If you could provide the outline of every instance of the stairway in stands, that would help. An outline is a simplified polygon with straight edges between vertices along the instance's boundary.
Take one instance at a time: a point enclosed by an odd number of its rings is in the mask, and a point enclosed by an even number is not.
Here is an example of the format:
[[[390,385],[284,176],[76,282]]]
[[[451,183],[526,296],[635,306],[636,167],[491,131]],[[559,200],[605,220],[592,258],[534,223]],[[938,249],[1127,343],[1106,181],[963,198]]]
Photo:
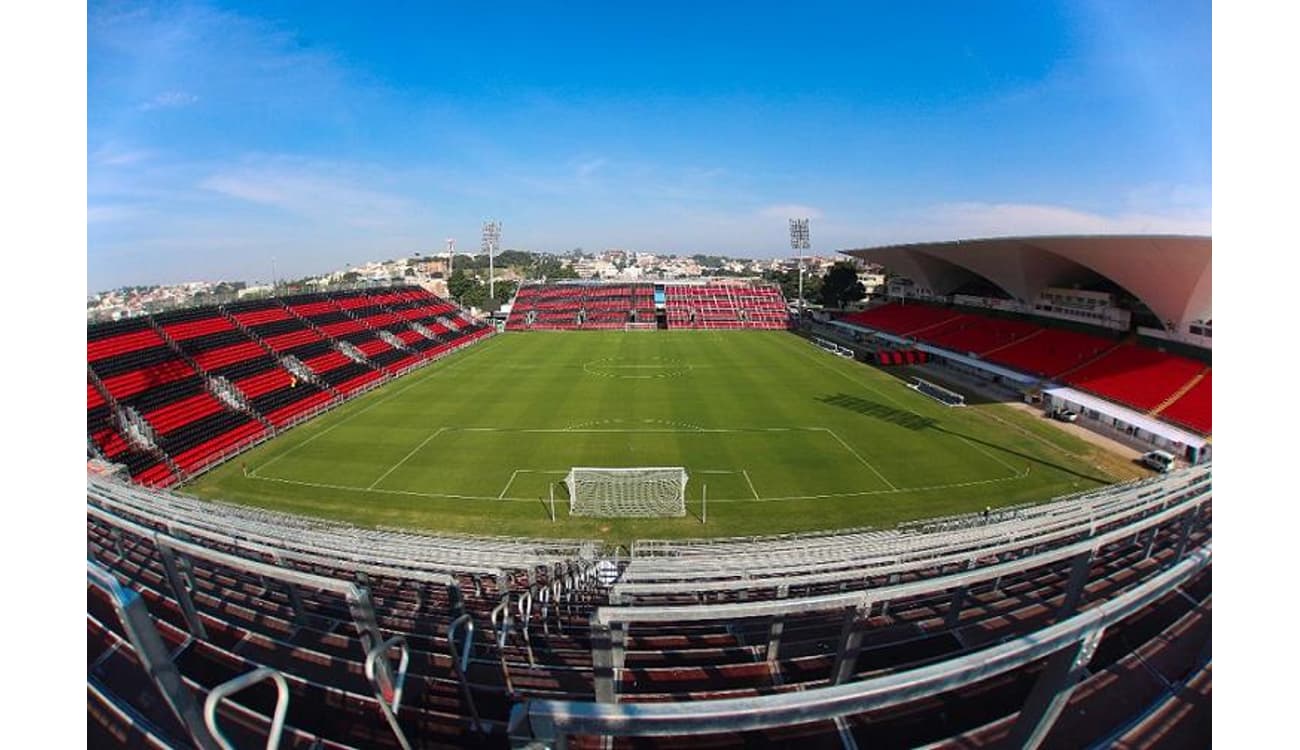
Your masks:
[[[1207,377],[1211,373],[1211,368],[1207,366],[1153,409],[1148,412],[1148,416],[1157,416],[1166,409],[1189,392]]]

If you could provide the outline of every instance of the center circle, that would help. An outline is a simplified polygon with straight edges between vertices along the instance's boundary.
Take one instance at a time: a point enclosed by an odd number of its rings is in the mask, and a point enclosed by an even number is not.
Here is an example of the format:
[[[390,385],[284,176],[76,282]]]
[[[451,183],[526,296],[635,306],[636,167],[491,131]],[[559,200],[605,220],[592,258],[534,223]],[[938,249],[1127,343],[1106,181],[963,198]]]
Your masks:
[[[652,379],[681,376],[692,369],[690,365],[674,359],[654,357],[644,358],[622,358],[615,357],[593,360],[584,364],[583,369],[589,374],[604,377],[623,379]]]

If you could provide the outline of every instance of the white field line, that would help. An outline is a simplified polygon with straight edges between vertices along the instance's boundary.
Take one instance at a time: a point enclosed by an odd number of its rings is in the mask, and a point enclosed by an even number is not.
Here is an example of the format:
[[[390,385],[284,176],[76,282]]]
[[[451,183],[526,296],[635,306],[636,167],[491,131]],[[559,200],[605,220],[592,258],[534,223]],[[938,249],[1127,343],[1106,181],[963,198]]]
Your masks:
[[[819,430],[824,428],[689,428],[586,428],[582,427],[558,428],[507,428],[485,427],[464,427],[460,428],[445,428],[461,432],[516,433],[634,433],[656,434],[661,433],[691,434],[696,433],[725,433],[729,434],[771,432],[786,432],[810,430]]]
[[[447,428],[443,427],[428,436],[420,443],[400,460],[386,471],[370,485],[367,489],[372,489],[375,487],[394,471],[402,465],[432,440],[444,432]]]
[[[498,496],[498,499],[504,499],[505,496],[510,487],[513,483],[520,470],[516,469],[511,475],[509,480],[501,492]]]
[[[850,381],[859,387],[872,392],[884,398],[894,404],[902,408],[902,410],[924,419],[926,417],[908,408],[901,402],[886,393],[875,388],[869,384],[856,378],[844,371],[830,366],[817,355],[803,347],[797,347],[796,351],[820,366]]]
[[[880,473],[877,469],[841,438],[832,429],[822,427],[818,429],[827,433],[833,437],[847,450],[891,489],[896,491],[898,488]]]
[[[998,423],[1015,430],[1063,455],[1074,456],[1071,452],[1045,438],[1030,431],[1023,427],[984,410],[976,408],[968,412]],[[841,376],[862,388],[872,392],[901,407],[906,411],[917,416],[923,416],[905,407],[902,403],[885,393],[864,382],[858,380],[842,370],[835,369],[811,352],[802,347],[795,349],[814,361],[819,365]],[[1011,466],[1006,465],[1014,471],[1020,471]]]
[[[742,473],[745,478],[748,485],[753,495],[755,500],[761,499],[756,490],[747,470],[742,469],[741,473]]]
[[[489,341],[476,347],[472,347],[472,351],[464,352],[464,356],[455,359],[445,366],[434,369],[427,369],[412,382],[363,408],[344,417],[330,426],[303,441],[272,457],[248,473],[250,477],[257,478],[257,472],[282,458],[311,443],[340,426],[365,413],[377,406],[392,399],[432,377],[444,372],[462,362],[468,357],[488,347],[493,342]],[[493,341],[504,337],[494,337]]]
[[[1014,476],[984,480],[887,490],[871,490],[843,493],[829,493],[799,496],[763,497],[756,500],[752,497],[732,498],[711,498],[710,502],[771,502],[847,498],[954,489],[1020,480],[1029,477],[1029,469]],[[530,502],[536,502],[536,498],[522,497],[498,497],[425,492],[361,487],[294,480],[282,478],[250,475],[254,480],[324,489],[332,489],[377,494],[420,497],[436,499]],[[558,471],[545,473],[563,474],[568,472]]]
[[[995,454],[985,449],[969,439],[968,438],[959,436],[959,440],[969,445],[974,449],[995,461],[1010,470],[1016,475],[1020,470],[999,457]]]

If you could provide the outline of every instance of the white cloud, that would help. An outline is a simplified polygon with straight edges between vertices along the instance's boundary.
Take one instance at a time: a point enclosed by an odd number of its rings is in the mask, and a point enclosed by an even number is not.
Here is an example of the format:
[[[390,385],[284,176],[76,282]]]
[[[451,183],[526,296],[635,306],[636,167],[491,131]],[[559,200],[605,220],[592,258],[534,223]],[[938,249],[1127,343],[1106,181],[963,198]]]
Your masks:
[[[580,179],[586,179],[592,176],[598,171],[608,164],[608,160],[604,158],[595,158],[580,162],[575,169],[576,176]]]
[[[292,215],[324,223],[359,228],[382,228],[401,224],[415,215],[417,206],[407,198],[367,186],[366,181],[383,180],[382,176],[363,174],[351,167],[283,158],[271,158],[263,162],[225,169],[209,176],[199,183],[200,188],[240,200],[276,208]]]
[[[779,219],[799,218],[820,219],[825,216],[820,209],[810,206],[793,203],[768,205],[758,210],[758,215],[766,218]]]
[[[132,149],[118,144],[110,143],[102,146],[94,151],[90,158],[93,163],[105,166],[132,166],[153,158],[154,152],[147,149]]]
[[[87,223],[101,223],[126,220],[138,217],[141,213],[139,209],[133,206],[118,204],[87,205]]]
[[[1139,233],[1146,234],[1209,234],[1211,229],[1209,216],[1195,211],[1184,211],[1157,213],[1143,212],[1128,212],[1112,215],[1092,213],[1057,205],[1042,204],[994,203],[967,202],[939,205],[928,211],[929,219],[922,226],[945,238],[967,238],[1022,235]]]
[[[157,95],[138,107],[143,111],[147,111],[159,109],[173,109],[186,107],[198,102],[199,97],[191,93],[180,91],[167,91]]]

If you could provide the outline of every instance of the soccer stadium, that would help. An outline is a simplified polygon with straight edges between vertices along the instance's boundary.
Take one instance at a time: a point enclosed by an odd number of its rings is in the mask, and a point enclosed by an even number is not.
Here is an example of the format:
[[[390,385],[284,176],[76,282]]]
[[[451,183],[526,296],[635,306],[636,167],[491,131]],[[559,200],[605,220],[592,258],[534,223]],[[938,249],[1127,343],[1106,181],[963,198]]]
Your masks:
[[[1222,653],[1254,645],[1253,672],[1223,669],[1219,730],[1235,748],[1284,739],[1286,645],[1272,630],[1294,524],[1286,522],[1286,413],[1271,402],[1286,351],[1285,237],[1286,164],[1284,96],[1288,26],[1252,9],[1238,48],[1222,47],[1233,9],[1202,1],[957,3],[269,3],[244,0],[91,0],[83,7],[20,3],[12,24],[17,117],[11,117],[17,224],[9,276],[34,324],[16,326],[14,399],[10,431],[24,447],[11,515],[19,704],[8,745],[75,747],[81,726],[66,719],[65,635],[42,626],[77,624],[49,564],[80,561],[53,548],[81,516],[47,524],[33,514],[68,510],[53,482],[80,479],[55,412],[74,385],[48,352],[80,357],[81,311],[57,296],[85,276],[87,748],[363,750],[1079,749],[1180,750],[1213,744],[1213,240],[1219,240],[1223,349],[1220,398],[1220,482],[1254,481],[1221,510],[1221,594],[1245,592],[1220,620]],[[1213,63],[1257,61],[1237,95]],[[1216,145],[1234,119],[1259,154]],[[74,317],[69,346],[46,316]],[[1250,299],[1233,305],[1234,269]],[[27,206],[65,197],[48,216]]]
[[[478,317],[419,286],[391,282],[204,305],[92,324],[87,328],[88,738],[91,747],[860,747],[1181,747],[1207,745],[1211,694],[1211,393],[1210,238],[1134,235],[1007,238],[845,249],[845,255],[894,269],[888,294],[853,312],[807,312],[764,280],[523,283],[500,322]],[[1155,451],[1170,463],[1142,464]]]

